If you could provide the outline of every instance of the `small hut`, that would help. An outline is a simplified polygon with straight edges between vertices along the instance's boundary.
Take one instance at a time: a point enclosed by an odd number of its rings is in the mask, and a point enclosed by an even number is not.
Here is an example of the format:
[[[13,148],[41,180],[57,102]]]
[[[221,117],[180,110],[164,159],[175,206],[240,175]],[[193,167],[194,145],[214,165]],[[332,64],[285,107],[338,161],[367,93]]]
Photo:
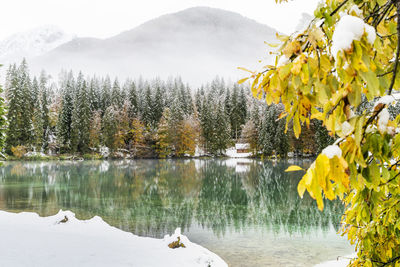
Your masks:
[[[239,144],[235,144],[236,152],[239,153],[249,153],[250,151],[250,144],[246,143],[237,143]]]

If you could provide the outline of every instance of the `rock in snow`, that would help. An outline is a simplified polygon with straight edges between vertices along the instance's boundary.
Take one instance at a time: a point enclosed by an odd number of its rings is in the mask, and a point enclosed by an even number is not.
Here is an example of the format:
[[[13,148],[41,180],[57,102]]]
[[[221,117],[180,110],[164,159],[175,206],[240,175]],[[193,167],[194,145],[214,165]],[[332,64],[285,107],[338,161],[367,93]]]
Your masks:
[[[14,213],[0,211],[0,235],[2,239],[0,246],[1,255],[0,260],[0,266],[186,266],[218,267],[227,265],[220,257],[204,248],[189,241],[187,237],[180,234],[180,228],[171,236],[167,235],[162,239],[157,239],[137,236],[123,231],[109,225],[97,216],[89,220],[79,220],[75,218],[75,214],[69,211],[61,211],[56,215],[48,217],[41,217],[37,214],[28,212]],[[178,236],[186,248],[172,249],[168,247],[169,243],[177,240]],[[65,217],[69,219],[64,223],[60,223]]]

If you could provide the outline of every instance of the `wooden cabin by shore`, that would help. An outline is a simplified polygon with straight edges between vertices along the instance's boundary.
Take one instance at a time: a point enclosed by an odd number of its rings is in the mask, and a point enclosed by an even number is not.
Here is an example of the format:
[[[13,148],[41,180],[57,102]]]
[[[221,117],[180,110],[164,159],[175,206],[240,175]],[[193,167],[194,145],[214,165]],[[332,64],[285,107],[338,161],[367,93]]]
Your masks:
[[[250,151],[250,144],[246,143],[237,143],[236,145],[235,143],[235,148],[237,153],[249,153]]]

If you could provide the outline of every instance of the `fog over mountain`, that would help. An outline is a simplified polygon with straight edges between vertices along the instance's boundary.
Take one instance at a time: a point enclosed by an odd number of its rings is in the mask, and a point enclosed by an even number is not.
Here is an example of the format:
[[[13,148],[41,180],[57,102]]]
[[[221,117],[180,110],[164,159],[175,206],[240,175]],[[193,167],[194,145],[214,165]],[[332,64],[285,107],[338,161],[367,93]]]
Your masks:
[[[0,42],[0,61],[2,64],[16,61],[20,61],[24,57],[28,59],[45,54],[47,52],[75,38],[75,36],[64,32],[63,30],[56,26],[51,25],[47,25],[42,27],[37,28],[24,32],[15,34],[1,41]]]
[[[197,7],[184,10],[176,13],[165,15],[147,22],[133,29],[107,39],[85,38],[76,38],[62,44],[53,50],[40,54],[29,61],[30,67],[34,72],[38,72],[42,69],[49,71],[53,76],[58,74],[62,69],[82,70],[85,74],[90,74],[118,76],[122,78],[142,76],[146,78],[175,76],[180,75],[184,80],[196,85],[212,79],[217,75],[234,80],[247,74],[237,69],[238,66],[253,68],[259,68],[258,61],[268,56],[267,52],[269,48],[263,41],[274,42],[276,30],[233,12],[205,7]]]

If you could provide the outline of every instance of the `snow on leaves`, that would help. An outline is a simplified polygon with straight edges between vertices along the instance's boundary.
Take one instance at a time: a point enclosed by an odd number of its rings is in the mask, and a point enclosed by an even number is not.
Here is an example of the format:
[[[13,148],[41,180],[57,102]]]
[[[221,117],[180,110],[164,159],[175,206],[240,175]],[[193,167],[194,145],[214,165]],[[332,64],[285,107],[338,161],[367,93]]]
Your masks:
[[[264,95],[268,103],[282,103],[286,109],[280,117],[286,117],[287,124],[292,123],[295,135],[299,136],[302,129],[301,124],[309,125],[312,118],[320,120],[332,136],[337,138],[336,144],[325,149],[306,172],[298,186],[298,191],[301,196],[307,191],[316,201],[319,208],[323,209],[323,198],[331,199],[340,198],[346,203],[341,230],[356,247],[359,257],[351,262],[351,266],[398,266],[400,261],[400,163],[400,137],[399,130],[400,116],[393,116],[390,111],[397,98],[397,94],[391,93],[400,90],[400,76],[397,72],[400,52],[400,28],[398,24],[400,20],[400,4],[396,1],[374,0],[370,1],[326,0],[320,3],[314,13],[316,17],[304,31],[290,36],[278,36],[283,45],[277,50],[276,64],[266,66],[264,70],[251,73],[253,94],[257,96]],[[370,109],[366,103],[378,99],[376,104]]]

